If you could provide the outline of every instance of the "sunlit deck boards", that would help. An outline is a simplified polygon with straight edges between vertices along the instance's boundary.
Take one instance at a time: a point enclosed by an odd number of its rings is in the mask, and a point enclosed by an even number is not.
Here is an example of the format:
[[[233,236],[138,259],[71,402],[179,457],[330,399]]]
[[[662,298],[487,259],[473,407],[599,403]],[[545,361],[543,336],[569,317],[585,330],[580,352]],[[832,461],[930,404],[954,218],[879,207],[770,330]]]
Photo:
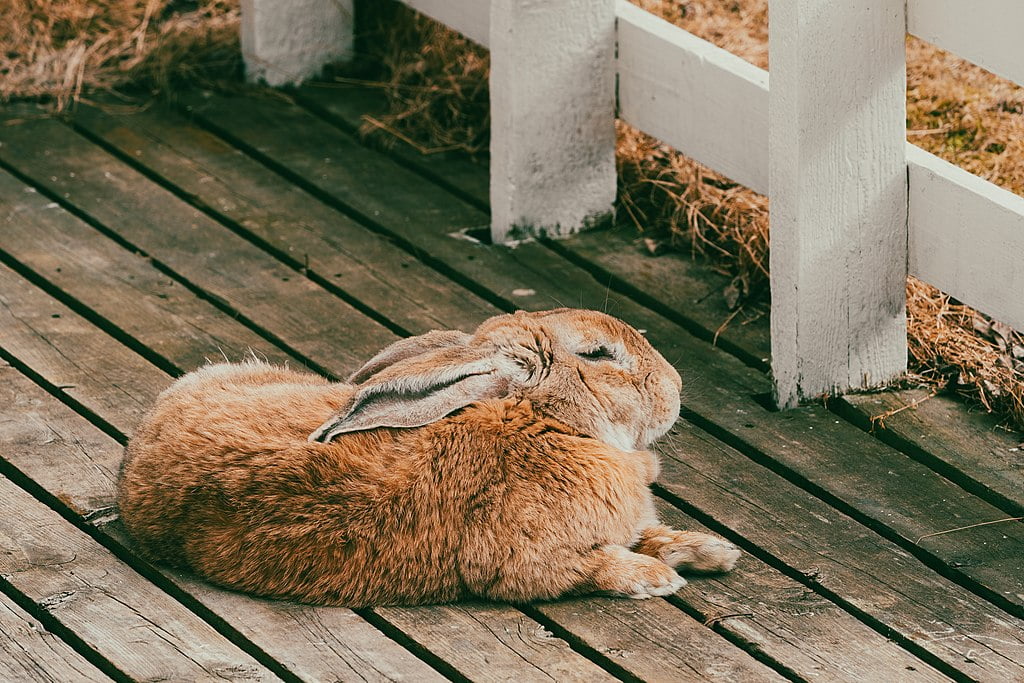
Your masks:
[[[683,259],[642,257],[624,236],[602,232],[555,244],[526,243],[511,250],[473,242],[464,233],[487,224],[485,171],[465,161],[370,149],[351,134],[360,114],[376,104],[370,92],[308,87],[293,97],[186,96],[177,107],[120,116],[84,106],[72,122],[36,118],[28,108],[11,108],[0,128],[0,639],[0,679],[35,671],[40,678],[371,680],[637,680],[812,680],[1023,679],[1024,675],[1024,525],[1008,521],[935,536],[928,534],[1024,514],[1020,436],[994,429],[987,419],[940,398],[893,416],[873,435],[858,427],[906,397],[859,397],[784,413],[766,409],[766,321],[728,327],[714,347],[709,341],[726,315],[713,276]],[[264,601],[220,590],[137,559],[115,521],[114,486],[123,444],[146,408],[173,377],[210,359],[256,354],[340,378],[394,338],[441,327],[471,328],[485,317],[516,308],[541,309],[562,305],[605,308],[641,329],[685,377],[683,418],[663,447],[663,475],[656,487],[662,516],[671,524],[723,533],[747,551],[734,574],[695,579],[673,599],[641,602],[596,598],[523,606],[473,604],[426,608],[330,609]]]

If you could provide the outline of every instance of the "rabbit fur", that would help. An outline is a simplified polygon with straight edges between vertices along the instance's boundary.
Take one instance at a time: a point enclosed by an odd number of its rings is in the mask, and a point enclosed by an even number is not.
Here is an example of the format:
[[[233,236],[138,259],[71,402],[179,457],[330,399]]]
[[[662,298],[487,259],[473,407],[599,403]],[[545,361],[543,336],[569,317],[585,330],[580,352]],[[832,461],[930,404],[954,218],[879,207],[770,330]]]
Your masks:
[[[119,486],[120,515],[131,536],[151,559],[191,570],[217,584],[259,595],[350,607],[448,602],[471,597],[517,602],[552,598],[571,593],[604,592],[639,598],[670,594],[685,584],[675,567],[711,572],[731,569],[740,553],[733,545],[706,534],[673,530],[658,523],[649,486],[659,472],[658,460],[646,447],[670,428],[679,413],[680,376],[639,332],[613,317],[593,311],[562,309],[536,313],[519,312],[486,320],[473,334],[441,330],[397,342],[380,352],[344,384],[260,362],[209,365],[184,376],[163,392],[129,443]]]

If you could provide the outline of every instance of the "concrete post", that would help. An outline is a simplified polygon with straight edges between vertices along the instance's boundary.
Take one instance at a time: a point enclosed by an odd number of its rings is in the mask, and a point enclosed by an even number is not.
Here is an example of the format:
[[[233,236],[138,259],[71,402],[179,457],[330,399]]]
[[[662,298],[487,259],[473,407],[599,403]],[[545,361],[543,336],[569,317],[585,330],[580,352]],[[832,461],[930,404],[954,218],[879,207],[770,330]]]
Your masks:
[[[905,0],[770,0],[769,174],[771,223],[772,367],[779,406],[787,407],[825,394],[884,386],[906,370],[907,178],[905,151]]]
[[[615,150],[615,0],[492,0],[490,29],[491,71],[490,89],[492,126],[491,174],[492,239],[501,243],[530,234],[564,237],[610,214],[616,191]]]
[[[354,38],[354,23],[353,0],[241,0],[241,46],[248,81],[264,82],[272,86],[296,84],[317,74],[326,63],[346,60],[352,54]]]

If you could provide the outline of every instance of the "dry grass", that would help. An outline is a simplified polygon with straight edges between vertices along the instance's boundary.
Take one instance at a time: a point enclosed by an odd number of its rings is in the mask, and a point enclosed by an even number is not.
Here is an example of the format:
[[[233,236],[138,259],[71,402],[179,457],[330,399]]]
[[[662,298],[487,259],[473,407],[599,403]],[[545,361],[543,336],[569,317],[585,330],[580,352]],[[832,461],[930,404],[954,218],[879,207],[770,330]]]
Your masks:
[[[0,10],[0,103],[15,97],[49,99],[57,110],[66,108],[88,89],[111,89],[128,84],[163,92],[176,82],[197,80],[235,71],[240,61],[238,45],[238,0],[2,0]]]
[[[442,25],[426,18],[401,5],[386,3],[369,11],[372,15],[362,20],[363,40],[371,66],[382,70],[379,81],[361,81],[379,84],[388,101],[388,114],[378,119],[367,119],[361,132],[387,147],[397,138],[417,143],[426,153],[460,150],[475,158],[486,156],[489,146],[490,114],[487,76],[490,64],[488,51]]]
[[[717,268],[733,277],[726,298],[736,307],[767,302],[768,226],[767,199],[734,183],[621,122],[618,130],[619,221],[630,224],[646,236],[710,258]],[[908,42],[908,136],[915,144],[1024,196],[1024,90],[912,37]],[[392,128],[427,147],[451,149],[462,145],[478,157],[486,151],[486,52],[452,32],[411,14],[391,24],[401,26],[397,48],[384,56],[386,90],[392,103],[391,114],[375,129]],[[913,376],[937,389],[953,390],[1024,429],[1024,337],[953,300],[931,287],[912,278],[908,280],[908,338]],[[767,0],[687,0],[632,0],[637,4],[765,69],[767,65]],[[467,107],[463,108],[462,93],[472,93]]]

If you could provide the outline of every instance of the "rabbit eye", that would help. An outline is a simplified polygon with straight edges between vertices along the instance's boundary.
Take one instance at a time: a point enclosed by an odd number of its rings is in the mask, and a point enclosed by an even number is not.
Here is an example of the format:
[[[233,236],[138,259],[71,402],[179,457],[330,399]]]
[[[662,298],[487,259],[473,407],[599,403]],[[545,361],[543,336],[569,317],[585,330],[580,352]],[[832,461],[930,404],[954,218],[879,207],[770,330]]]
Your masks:
[[[587,360],[595,361],[608,360],[615,360],[615,354],[605,346],[599,346],[591,350],[578,352],[577,353],[578,356]]]

